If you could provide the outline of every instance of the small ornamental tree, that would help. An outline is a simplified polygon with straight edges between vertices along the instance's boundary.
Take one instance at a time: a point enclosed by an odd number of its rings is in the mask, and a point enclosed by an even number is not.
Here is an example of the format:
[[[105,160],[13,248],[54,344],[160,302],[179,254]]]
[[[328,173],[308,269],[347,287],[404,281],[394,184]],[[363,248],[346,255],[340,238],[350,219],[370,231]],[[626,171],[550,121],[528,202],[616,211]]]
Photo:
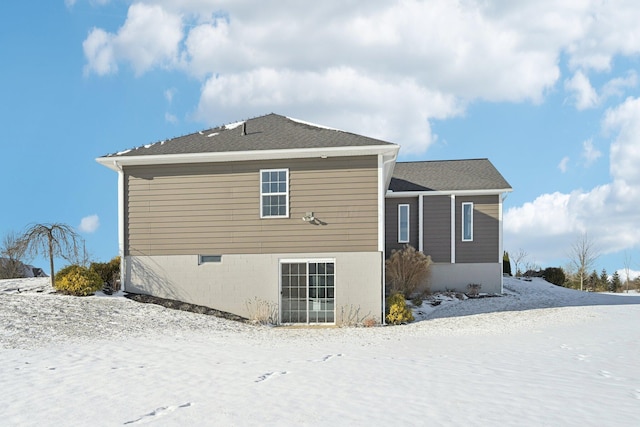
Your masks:
[[[41,253],[45,253],[49,256],[50,266],[51,284],[55,289],[55,280],[54,257],[59,256],[69,259],[77,258],[79,250],[79,236],[69,225],[60,223],[52,223],[50,224],[35,224],[29,227],[25,232],[22,238],[26,245],[27,251],[33,255]]]
[[[393,250],[391,256],[385,263],[386,282],[391,294],[397,293],[401,293],[408,298],[414,293],[421,284],[427,285],[427,279],[430,272],[431,258],[409,245],[405,245],[402,250]]]

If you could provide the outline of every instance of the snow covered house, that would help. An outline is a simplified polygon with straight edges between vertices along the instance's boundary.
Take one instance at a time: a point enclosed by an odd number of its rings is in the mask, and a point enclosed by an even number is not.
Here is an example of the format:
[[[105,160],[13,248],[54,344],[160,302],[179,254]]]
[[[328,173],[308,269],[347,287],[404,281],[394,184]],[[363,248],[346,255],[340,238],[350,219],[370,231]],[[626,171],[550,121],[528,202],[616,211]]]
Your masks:
[[[256,304],[276,309],[280,323],[344,323],[355,313],[381,321],[384,308],[384,261],[391,249],[408,242],[434,259],[433,284],[449,288],[466,288],[467,283],[482,283],[483,290],[500,292],[502,285],[502,194],[512,189],[487,160],[396,163],[399,145],[315,125],[274,114],[267,115],[98,158],[98,162],[118,172],[119,244],[123,264],[122,275],[123,290],[193,303],[247,316]]]

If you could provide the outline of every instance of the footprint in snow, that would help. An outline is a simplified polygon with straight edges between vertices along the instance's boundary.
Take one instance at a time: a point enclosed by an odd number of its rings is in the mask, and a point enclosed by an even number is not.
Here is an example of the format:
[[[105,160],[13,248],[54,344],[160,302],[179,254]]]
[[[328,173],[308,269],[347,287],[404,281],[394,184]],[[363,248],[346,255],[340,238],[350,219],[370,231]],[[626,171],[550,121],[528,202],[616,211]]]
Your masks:
[[[588,361],[588,359],[590,356],[582,354],[578,354],[576,357],[577,360],[582,361]]]
[[[257,383],[265,381],[276,376],[289,374],[288,373],[287,371],[282,371],[278,372],[268,372],[258,377],[259,378],[253,382]]]
[[[632,396],[636,399],[640,400],[640,389],[637,389],[632,392]]]
[[[600,372],[599,370],[599,375],[605,378],[611,378],[611,373],[605,370],[601,370]]]
[[[335,357],[341,357],[344,355],[340,353],[339,354],[331,355],[327,355],[320,359],[312,360],[312,362],[326,362],[334,358]]]
[[[190,402],[177,406],[168,406],[160,407],[148,413],[137,419],[125,422],[124,425],[133,424],[140,424],[150,422],[154,420],[159,416],[163,416],[173,412],[178,409],[183,408],[189,407],[193,404]]]

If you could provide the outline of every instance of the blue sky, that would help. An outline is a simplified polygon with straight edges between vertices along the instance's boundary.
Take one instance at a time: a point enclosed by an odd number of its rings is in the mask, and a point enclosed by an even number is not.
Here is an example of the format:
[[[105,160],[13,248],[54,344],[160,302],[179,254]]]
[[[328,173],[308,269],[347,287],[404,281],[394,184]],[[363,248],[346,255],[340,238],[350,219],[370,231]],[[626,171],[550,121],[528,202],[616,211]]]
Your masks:
[[[571,243],[585,230],[601,252],[596,269],[621,270],[627,257],[633,270],[640,271],[640,214],[640,92],[638,84],[640,44],[640,7],[631,2],[575,1],[557,5],[555,1],[445,1],[281,3],[267,5],[258,1],[154,0],[135,2],[120,0],[51,0],[35,7],[27,2],[3,2],[0,6],[0,101],[2,165],[0,171],[4,192],[0,209],[0,237],[36,222],[65,222],[77,228],[95,260],[107,260],[117,254],[117,175],[93,160],[102,155],[231,122],[273,112],[401,144],[400,160],[489,158],[515,189],[505,200],[504,242],[506,251],[526,250],[529,262],[541,266],[566,266]],[[47,266],[41,258],[33,264]]]

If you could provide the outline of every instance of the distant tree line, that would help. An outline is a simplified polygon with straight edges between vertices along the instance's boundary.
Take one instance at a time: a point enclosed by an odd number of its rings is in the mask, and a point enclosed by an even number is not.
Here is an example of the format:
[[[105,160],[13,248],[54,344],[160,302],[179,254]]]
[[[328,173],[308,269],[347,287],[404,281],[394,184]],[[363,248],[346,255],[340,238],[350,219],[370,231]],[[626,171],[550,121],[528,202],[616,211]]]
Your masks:
[[[632,280],[629,278],[630,272],[630,260],[627,254],[625,258],[625,267],[626,277],[624,281],[616,270],[610,277],[605,268],[599,274],[594,267],[596,261],[599,255],[593,243],[586,233],[582,233],[573,243],[569,254],[570,260],[566,267],[550,267],[543,269],[535,264],[528,261],[528,253],[520,248],[513,256],[505,251],[503,257],[503,274],[512,275],[511,262],[514,261],[515,277],[541,277],[550,283],[569,288],[593,292],[620,292],[624,290],[635,289],[640,291],[640,276]]]

